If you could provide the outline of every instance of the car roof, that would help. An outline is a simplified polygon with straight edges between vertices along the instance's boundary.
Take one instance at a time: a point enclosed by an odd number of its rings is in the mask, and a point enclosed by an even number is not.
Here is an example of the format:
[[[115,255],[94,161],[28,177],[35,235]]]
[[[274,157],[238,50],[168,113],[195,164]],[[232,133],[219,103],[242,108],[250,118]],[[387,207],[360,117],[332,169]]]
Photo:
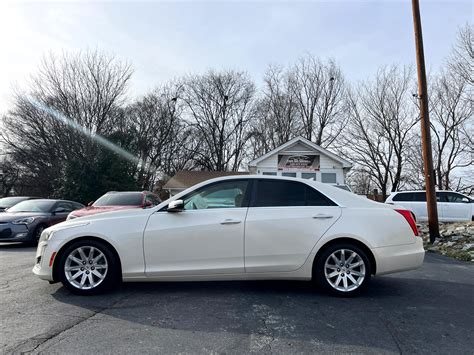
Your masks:
[[[275,180],[290,181],[303,183],[312,186],[332,200],[338,205],[342,207],[345,206],[349,207],[354,206],[380,206],[380,203],[354,194],[348,191],[336,187],[331,184],[316,181],[309,179],[304,179],[300,178],[269,175],[231,175],[229,176],[219,177],[207,180],[191,187],[175,195],[172,199],[176,199],[192,190],[194,190],[210,183],[229,180],[236,180],[255,179],[264,180],[262,179]]]
[[[69,202],[74,203],[81,204],[81,203],[74,201],[70,200],[58,199],[49,199],[41,198],[43,199],[35,198],[34,201],[43,202],[51,201],[52,202]]]
[[[426,192],[426,190],[407,190],[403,191],[396,191],[391,193],[391,194],[406,193],[422,192]],[[456,193],[463,194],[463,193],[455,191],[447,190],[436,190],[436,192],[451,192]]]
[[[39,199],[38,197],[28,196],[2,196],[4,197],[0,197],[0,199],[7,198],[14,198],[29,199]]]
[[[141,194],[154,194],[153,192],[147,191],[109,191],[104,194],[134,194],[132,193]]]

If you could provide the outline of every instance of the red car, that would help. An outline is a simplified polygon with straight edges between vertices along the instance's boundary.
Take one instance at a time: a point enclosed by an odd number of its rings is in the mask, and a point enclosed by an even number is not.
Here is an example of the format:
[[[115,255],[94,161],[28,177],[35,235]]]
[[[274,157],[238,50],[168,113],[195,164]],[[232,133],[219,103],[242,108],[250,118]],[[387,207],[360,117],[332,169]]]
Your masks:
[[[149,191],[135,192],[133,191],[121,192],[111,191],[113,192],[108,192],[93,203],[90,203],[87,207],[71,212],[68,216],[67,221],[78,217],[87,216],[100,213],[119,210],[137,208],[145,208],[155,206],[161,202],[157,195]]]

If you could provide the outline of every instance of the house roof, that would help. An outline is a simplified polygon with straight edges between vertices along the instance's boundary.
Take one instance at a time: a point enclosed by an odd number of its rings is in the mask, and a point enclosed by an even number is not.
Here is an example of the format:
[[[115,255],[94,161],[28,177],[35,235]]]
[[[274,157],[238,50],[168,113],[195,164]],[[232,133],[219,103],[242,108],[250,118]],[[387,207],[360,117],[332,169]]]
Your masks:
[[[340,162],[344,168],[351,168],[352,164],[348,161],[340,157],[326,149],[321,147],[305,138],[298,136],[285,143],[263,155],[249,162],[248,166],[255,166],[259,163],[267,158],[284,150],[298,143],[301,143],[308,146],[313,149],[317,151],[321,154],[325,155],[336,161]]]
[[[194,185],[200,183],[209,179],[226,176],[239,175],[248,175],[248,172],[234,172],[212,171],[195,171],[183,170],[178,172],[162,187],[165,189],[185,189]]]

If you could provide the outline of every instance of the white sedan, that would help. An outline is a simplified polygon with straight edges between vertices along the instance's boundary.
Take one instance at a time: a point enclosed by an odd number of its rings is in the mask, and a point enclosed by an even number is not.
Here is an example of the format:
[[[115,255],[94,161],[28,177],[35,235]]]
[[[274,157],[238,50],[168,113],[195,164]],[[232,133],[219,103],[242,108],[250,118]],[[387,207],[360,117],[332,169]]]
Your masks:
[[[53,282],[61,282],[72,292],[85,295],[107,290],[122,281],[264,280],[273,279],[313,280],[326,289],[338,295],[354,295],[366,287],[372,275],[380,275],[417,268],[423,263],[424,249],[411,212],[368,200],[329,185],[307,180],[265,176],[231,176],[207,181],[188,189],[153,208],[111,212],[79,218],[56,225],[44,231],[39,242],[33,271],[38,277]]]

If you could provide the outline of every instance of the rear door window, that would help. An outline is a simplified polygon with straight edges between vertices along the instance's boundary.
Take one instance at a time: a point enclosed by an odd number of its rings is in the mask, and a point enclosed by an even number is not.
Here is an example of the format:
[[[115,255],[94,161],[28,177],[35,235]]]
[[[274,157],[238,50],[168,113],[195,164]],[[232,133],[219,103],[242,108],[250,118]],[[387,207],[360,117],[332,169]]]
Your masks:
[[[417,192],[413,193],[413,201],[416,202],[426,202],[426,192]]]
[[[303,183],[290,181],[265,179],[266,180],[259,180],[256,187],[256,193],[252,205],[254,207],[271,207],[294,206],[335,206],[334,202],[329,199],[314,189]]]

